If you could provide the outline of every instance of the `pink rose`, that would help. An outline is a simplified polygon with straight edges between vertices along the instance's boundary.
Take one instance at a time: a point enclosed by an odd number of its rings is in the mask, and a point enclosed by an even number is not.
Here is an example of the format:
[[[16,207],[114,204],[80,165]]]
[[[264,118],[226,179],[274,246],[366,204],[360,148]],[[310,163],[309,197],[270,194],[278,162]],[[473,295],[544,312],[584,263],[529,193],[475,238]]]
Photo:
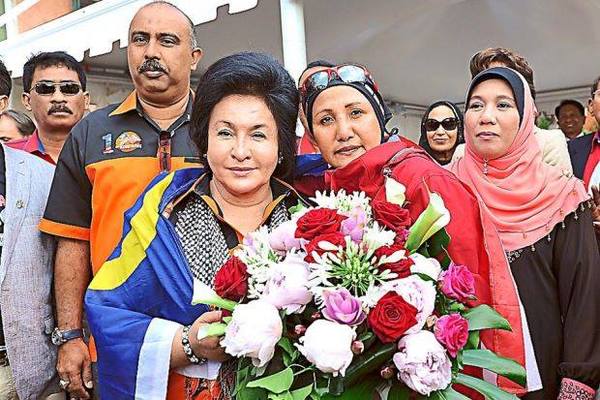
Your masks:
[[[473,275],[465,266],[452,263],[448,269],[441,274],[440,279],[442,292],[448,297],[459,301],[464,302],[475,297],[475,289],[474,285],[475,281]]]
[[[468,331],[468,321],[459,314],[455,313],[443,316],[437,320],[434,330],[436,339],[445,346],[449,354],[454,358],[456,358],[457,354],[467,343],[469,334]]]

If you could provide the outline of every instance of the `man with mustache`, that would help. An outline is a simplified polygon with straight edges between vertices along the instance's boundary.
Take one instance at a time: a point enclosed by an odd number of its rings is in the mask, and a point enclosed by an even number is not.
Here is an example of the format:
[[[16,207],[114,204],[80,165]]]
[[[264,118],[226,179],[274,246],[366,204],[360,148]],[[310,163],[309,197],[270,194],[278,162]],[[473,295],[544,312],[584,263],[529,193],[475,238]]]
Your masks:
[[[28,138],[11,142],[8,146],[29,152],[55,165],[67,136],[73,127],[83,116],[89,105],[89,95],[86,89],[86,75],[80,63],[67,53],[60,51],[54,52],[44,52],[31,56],[24,66],[22,79],[24,91],[22,97],[23,104],[28,111],[32,112],[37,125],[37,130]]]
[[[54,280],[57,314],[57,328],[54,333],[55,344],[59,345],[57,367],[61,385],[73,398],[88,399],[94,396],[91,364],[96,356],[92,345],[89,350],[83,339],[83,296],[92,276],[109,256],[118,243],[123,229],[124,212],[131,207],[147,185],[158,173],[196,165],[195,149],[188,135],[193,93],[190,88],[190,77],[202,55],[193,32],[193,22],[177,7],[165,1],[156,1],[143,6],[135,15],[129,26],[128,65],[135,89],[122,103],[108,106],[87,115],[72,131],[59,158],[46,210],[40,226],[40,230],[58,237]]]

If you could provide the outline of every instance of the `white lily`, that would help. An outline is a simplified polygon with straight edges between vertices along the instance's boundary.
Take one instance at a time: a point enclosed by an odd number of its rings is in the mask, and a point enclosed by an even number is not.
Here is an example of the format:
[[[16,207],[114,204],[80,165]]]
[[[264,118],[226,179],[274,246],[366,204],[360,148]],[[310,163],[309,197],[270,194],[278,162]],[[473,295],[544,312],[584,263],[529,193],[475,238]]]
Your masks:
[[[429,238],[449,224],[451,218],[450,213],[444,204],[442,197],[436,193],[429,193],[430,200],[427,207],[419,216],[414,224],[410,227],[406,247],[411,253],[417,251]]]
[[[205,304],[211,306],[213,306],[230,311],[234,311],[232,310],[239,304],[234,301],[221,298],[213,289],[208,286],[197,279],[194,278],[194,288],[192,300],[191,305],[201,304]]]
[[[385,182],[386,200],[391,203],[401,206],[403,205],[406,199],[405,195],[406,187],[402,184],[398,182],[394,179],[390,177],[387,177]]]

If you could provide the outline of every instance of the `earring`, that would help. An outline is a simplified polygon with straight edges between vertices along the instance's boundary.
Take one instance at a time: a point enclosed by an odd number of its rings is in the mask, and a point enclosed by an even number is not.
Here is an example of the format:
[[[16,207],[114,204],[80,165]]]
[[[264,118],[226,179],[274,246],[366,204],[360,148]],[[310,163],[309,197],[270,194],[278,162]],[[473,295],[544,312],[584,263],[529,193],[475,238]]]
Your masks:
[[[204,153],[203,156],[204,159],[207,159],[207,153]]]
[[[278,158],[278,162],[276,163],[280,164],[281,164],[281,163],[283,160],[283,155],[280,155]]]

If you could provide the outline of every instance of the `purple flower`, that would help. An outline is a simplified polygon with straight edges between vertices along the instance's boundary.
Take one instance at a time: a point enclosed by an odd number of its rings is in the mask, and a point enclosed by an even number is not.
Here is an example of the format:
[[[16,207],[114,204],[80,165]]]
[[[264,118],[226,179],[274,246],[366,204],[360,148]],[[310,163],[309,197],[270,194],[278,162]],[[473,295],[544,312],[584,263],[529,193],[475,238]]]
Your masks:
[[[341,224],[341,232],[346,235],[350,236],[352,240],[356,243],[360,243],[362,239],[367,220],[365,212],[360,208],[356,207],[347,218]]]
[[[326,319],[343,324],[350,325],[357,325],[361,323],[365,320],[366,316],[362,308],[360,300],[352,296],[348,290],[344,288],[334,290],[325,290],[322,294],[325,306],[322,310],[323,315]]]

